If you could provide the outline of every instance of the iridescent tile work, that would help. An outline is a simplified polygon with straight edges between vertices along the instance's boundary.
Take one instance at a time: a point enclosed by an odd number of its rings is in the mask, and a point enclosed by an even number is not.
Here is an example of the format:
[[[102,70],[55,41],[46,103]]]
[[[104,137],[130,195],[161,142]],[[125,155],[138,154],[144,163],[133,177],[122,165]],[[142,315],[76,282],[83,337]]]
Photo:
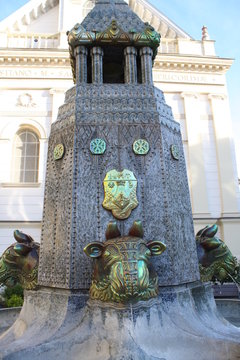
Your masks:
[[[57,144],[54,149],[53,156],[54,156],[54,160],[59,160],[63,158],[65,149],[63,144]]]
[[[133,146],[133,150],[135,154],[140,155],[145,155],[149,152],[150,146],[149,148],[149,144],[146,140],[142,139],[137,139],[139,140],[134,141]]]
[[[178,146],[173,144],[170,149],[171,149],[171,154],[173,158],[173,159],[178,160],[179,160],[179,150]]]
[[[95,138],[97,139],[93,139],[90,143],[90,149],[91,153],[95,155],[99,155],[104,154],[104,153],[106,150],[106,143],[103,139],[99,138]]]
[[[137,185],[137,180],[134,175],[131,171],[125,169],[120,172],[114,169],[108,172],[104,180],[104,189],[105,197],[102,205],[106,210],[111,210],[114,217],[118,219],[127,219],[130,215],[132,210],[137,207],[138,203],[136,195]]]

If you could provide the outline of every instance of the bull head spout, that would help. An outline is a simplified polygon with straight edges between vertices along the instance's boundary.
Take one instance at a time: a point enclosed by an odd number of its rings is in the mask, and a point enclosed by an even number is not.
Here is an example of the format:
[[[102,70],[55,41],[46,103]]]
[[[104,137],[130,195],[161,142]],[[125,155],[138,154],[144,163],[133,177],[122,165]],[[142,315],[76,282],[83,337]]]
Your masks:
[[[150,262],[150,257],[159,255],[167,248],[161,241],[150,241],[146,243],[143,239],[143,232],[141,222],[135,221],[127,236],[122,237],[115,222],[109,223],[106,233],[106,240],[104,243],[98,242],[93,242],[87,245],[84,249],[85,253],[90,257],[95,259],[92,284],[90,288],[90,298],[107,302],[111,301],[121,303],[136,302],[140,300],[148,300],[153,297],[157,296],[158,286],[158,280],[157,275]]]
[[[213,281],[217,280],[222,283],[228,280],[234,281],[240,285],[240,265],[227,246],[222,240],[215,236],[218,230],[218,226],[215,224],[211,226],[209,225],[202,229],[198,231],[196,235],[196,239],[197,251],[198,256],[201,279],[203,282],[208,281]]]
[[[0,258],[0,284],[8,286],[14,286],[16,283],[20,283],[24,289],[35,289],[37,286],[38,266],[39,256],[39,244],[33,241],[31,237],[17,230],[14,233],[14,237],[17,242],[9,246],[4,252]]]

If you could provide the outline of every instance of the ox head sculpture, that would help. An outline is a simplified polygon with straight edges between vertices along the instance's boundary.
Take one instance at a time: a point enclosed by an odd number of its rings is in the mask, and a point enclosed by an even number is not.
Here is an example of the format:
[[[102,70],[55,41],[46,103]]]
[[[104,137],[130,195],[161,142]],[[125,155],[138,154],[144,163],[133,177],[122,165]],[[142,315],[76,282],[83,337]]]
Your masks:
[[[10,287],[15,285],[16,283],[20,283],[24,289],[33,289],[37,287],[38,266],[39,256],[39,244],[35,242],[30,236],[16,230],[14,233],[14,237],[17,242],[8,247],[4,252],[0,258],[0,283]]]
[[[235,258],[226,244],[222,240],[215,236],[218,230],[218,226],[215,224],[211,226],[209,225],[202,229],[197,232],[196,236],[197,252],[198,256],[200,273],[202,281],[213,281],[217,280],[222,283],[228,280],[232,280],[240,284],[240,280],[239,265],[236,258]]]
[[[104,243],[98,242],[93,242],[87,245],[84,249],[85,253],[90,257],[95,259],[92,284],[90,290],[90,298],[108,302],[111,301],[120,303],[135,302],[141,300],[147,300],[153,297],[157,296],[158,288],[158,277],[150,262],[150,257],[159,255],[167,248],[161,241],[153,241],[145,242],[143,239],[143,229],[140,221],[135,221],[127,236],[122,237],[118,228],[116,222],[109,223],[106,233],[106,240]]]

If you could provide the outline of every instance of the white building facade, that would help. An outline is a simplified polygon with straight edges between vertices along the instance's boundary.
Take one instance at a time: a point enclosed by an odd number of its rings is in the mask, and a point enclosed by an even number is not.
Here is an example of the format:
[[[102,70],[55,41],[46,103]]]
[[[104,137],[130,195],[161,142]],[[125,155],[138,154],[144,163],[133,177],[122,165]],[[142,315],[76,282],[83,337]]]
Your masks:
[[[73,85],[66,34],[76,23],[80,23],[96,2],[92,0],[32,0],[0,23],[0,215],[0,254],[13,240],[13,230],[18,229],[31,235],[36,241],[40,241],[47,148],[51,124],[56,120],[58,108],[64,101],[64,92]],[[161,35],[161,43],[154,65],[153,75],[155,86],[163,90],[167,103],[172,107],[175,120],[180,122],[186,158],[194,223],[196,231],[208,224],[217,223],[220,229],[219,236],[227,243],[234,255],[240,258],[240,208],[238,182],[225,74],[232,65],[232,60],[218,57],[215,53],[214,41],[208,39],[207,29],[203,29],[203,40],[195,40],[145,0],[129,0],[129,6],[146,22],[150,23]]]

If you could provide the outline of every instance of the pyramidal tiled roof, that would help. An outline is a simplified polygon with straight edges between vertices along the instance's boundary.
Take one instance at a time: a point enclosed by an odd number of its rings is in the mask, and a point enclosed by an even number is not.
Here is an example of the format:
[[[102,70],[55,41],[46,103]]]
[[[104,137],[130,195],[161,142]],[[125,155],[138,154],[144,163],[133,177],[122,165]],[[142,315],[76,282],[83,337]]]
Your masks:
[[[122,0],[98,0],[95,6],[86,17],[83,21],[81,25],[88,31],[102,31],[106,29],[110,24],[112,20],[116,20],[118,25],[122,28],[123,31],[128,32],[132,29],[140,33],[144,31],[145,25],[143,21],[139,18],[137,14],[133,12],[127,4]]]

